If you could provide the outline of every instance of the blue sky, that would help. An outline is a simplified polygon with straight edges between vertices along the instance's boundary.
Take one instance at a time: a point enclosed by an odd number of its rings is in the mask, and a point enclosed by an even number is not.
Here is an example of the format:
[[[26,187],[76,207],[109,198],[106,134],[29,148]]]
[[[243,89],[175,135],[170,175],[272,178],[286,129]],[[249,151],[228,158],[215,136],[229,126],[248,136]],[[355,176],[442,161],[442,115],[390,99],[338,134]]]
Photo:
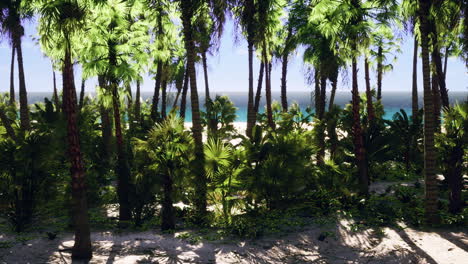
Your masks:
[[[221,41],[221,45],[218,53],[208,59],[208,65],[210,89],[217,92],[232,91],[247,92],[248,86],[248,61],[246,41],[240,36],[235,37],[234,27],[232,21],[228,21],[224,34]],[[26,22],[26,34],[23,40],[23,52],[27,90],[33,92],[39,92],[52,91],[52,75],[50,62],[41,52],[39,46],[32,41],[32,36],[36,35],[35,22]],[[384,74],[383,85],[383,91],[411,91],[412,55],[413,42],[411,36],[404,36],[404,41],[401,45],[401,53],[397,54],[398,60],[393,63],[394,71]],[[307,70],[302,61],[301,52],[291,56],[288,73],[288,91],[311,91],[311,86],[306,83]],[[447,85],[448,89],[452,91],[468,91],[468,76],[466,67],[460,59],[450,57],[448,62]],[[11,54],[10,45],[3,39],[0,45],[0,92],[9,91],[9,81]],[[272,76],[272,89],[277,92],[280,88],[281,68],[280,62],[275,62]],[[342,77],[351,74],[341,74],[338,87],[343,91],[350,90],[350,82],[348,77]],[[142,86],[142,91],[153,91],[154,83],[151,77],[147,76]],[[201,92],[204,86],[201,66],[197,66],[197,76],[198,87]],[[363,65],[361,60],[359,73],[360,89],[364,87]],[[97,81],[93,79],[88,81],[86,87],[87,91],[93,91]],[[421,65],[419,60],[418,71],[418,89],[422,89]],[[76,83],[79,88],[80,78],[80,69],[76,66],[75,73]],[[258,73],[259,62],[255,59],[254,64],[255,84]],[[375,72],[371,71],[371,84],[375,87]],[[58,75],[58,87],[61,88],[60,72]]]

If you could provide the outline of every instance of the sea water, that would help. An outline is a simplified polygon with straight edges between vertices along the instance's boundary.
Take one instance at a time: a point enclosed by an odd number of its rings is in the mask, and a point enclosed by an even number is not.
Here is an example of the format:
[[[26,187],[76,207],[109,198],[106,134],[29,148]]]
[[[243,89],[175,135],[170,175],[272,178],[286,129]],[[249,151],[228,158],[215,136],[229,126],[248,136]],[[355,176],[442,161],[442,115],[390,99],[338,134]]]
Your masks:
[[[411,105],[412,97],[410,91],[406,92],[387,91],[382,93],[382,101],[385,113],[384,119],[392,119],[394,114],[402,109],[406,111],[408,115],[411,115]],[[219,92],[213,91],[210,95],[212,99],[217,95],[227,95],[237,108],[237,122],[246,122],[247,118],[247,112],[248,96],[247,92]],[[313,93],[309,92],[304,92],[290,91],[287,95],[288,104],[295,102],[299,104],[300,107],[304,112],[307,107],[314,107],[314,100]],[[343,107],[351,101],[351,91],[337,91],[335,98],[335,104]],[[52,92],[29,92],[28,99],[30,104],[34,103],[41,102],[46,98],[52,98]],[[449,92],[449,97],[451,104],[456,103],[460,103],[468,100],[468,91],[458,91],[454,92]],[[191,121],[190,94],[187,94],[187,101],[186,121]],[[141,99],[147,101],[151,102],[153,92],[141,92]],[[176,93],[169,92],[168,95],[168,101],[167,105],[171,107]],[[200,106],[203,111],[204,105],[205,97],[203,93],[199,93],[199,98]],[[280,101],[280,92],[272,92],[272,97],[273,101]],[[265,101],[264,94],[261,99],[261,104],[260,111],[264,111]],[[419,92],[419,107],[422,108],[423,103],[422,92]],[[94,93],[87,93],[86,96],[94,96]],[[330,95],[327,93],[327,101]]]

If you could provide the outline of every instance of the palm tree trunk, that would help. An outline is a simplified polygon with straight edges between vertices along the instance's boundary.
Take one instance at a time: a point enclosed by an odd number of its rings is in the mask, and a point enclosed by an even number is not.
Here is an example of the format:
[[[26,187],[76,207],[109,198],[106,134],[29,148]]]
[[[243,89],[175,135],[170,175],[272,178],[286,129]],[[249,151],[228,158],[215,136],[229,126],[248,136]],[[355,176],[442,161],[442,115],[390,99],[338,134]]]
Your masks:
[[[447,169],[445,173],[445,176],[448,181],[449,189],[449,211],[453,214],[457,214],[462,212],[464,203],[462,196],[463,186],[463,164],[464,150],[462,144],[456,144],[452,149],[447,161]]]
[[[261,91],[263,79],[265,69],[265,65],[263,61],[262,61],[260,65],[259,75],[258,80],[257,88],[255,98],[254,107],[254,111],[256,115],[258,114],[260,102],[261,96]]]
[[[271,71],[271,64],[268,60],[266,50],[266,45],[264,41],[263,57],[264,55],[264,63],[266,67],[265,71],[266,73],[266,86],[265,90],[266,102],[267,117],[268,123],[269,126],[274,129],[275,125],[273,120],[272,105],[271,84],[271,75],[270,77]]]
[[[163,66],[162,62],[158,62],[156,75],[155,79],[155,83],[154,94],[151,107],[151,119],[152,117],[153,121],[156,121],[158,117],[158,111],[159,97],[161,82],[162,72],[162,68]]]
[[[67,47],[63,68],[63,102],[65,106],[65,110],[67,125],[67,130],[68,152],[71,166],[70,171],[72,182],[71,184],[72,190],[73,216],[75,232],[75,242],[72,251],[72,259],[91,259],[92,253],[88,212],[86,192],[86,178],[82,155],[80,148],[79,130],[77,126],[76,92],[73,83],[73,70],[71,60],[71,53]]]
[[[209,86],[208,75],[207,66],[207,62],[206,51],[203,51],[202,54],[202,59],[204,75],[205,89],[205,106],[208,107],[208,101],[211,100],[210,95]]]
[[[173,183],[171,175],[167,172],[163,177],[163,199],[161,213],[161,230],[165,231],[166,230],[174,230],[175,226],[174,214],[173,209],[173,201],[172,197],[173,187]]]
[[[423,71],[424,103],[424,162],[425,184],[425,214],[427,223],[435,224],[439,222],[438,212],[438,189],[436,177],[436,155],[434,141],[435,124],[434,115],[433,95],[432,93],[430,75],[429,50],[429,41],[428,37],[430,33],[429,22],[429,13],[431,2],[430,0],[419,0],[420,32],[421,30],[421,48]]]
[[[246,134],[248,137],[252,137],[252,129],[256,122],[256,114],[254,110],[253,86],[253,41],[248,41],[248,54],[249,82],[248,100],[247,119],[247,125]]]
[[[282,109],[285,113],[288,109],[287,94],[287,75],[288,59],[288,55],[289,55],[285,50],[283,55],[282,62],[282,68],[281,87],[281,99]]]
[[[331,81],[332,83],[332,88],[329,103],[329,110],[330,112],[333,107],[335,98],[337,87],[337,83],[338,75],[335,75]]]
[[[15,49],[17,53],[17,57],[19,76],[19,91],[20,113],[20,125],[23,130],[30,130],[30,125],[29,110],[27,94],[26,87],[24,69],[22,50],[21,43],[21,36],[17,33],[15,33],[13,38],[14,44]]]
[[[186,49],[187,53],[187,69],[190,81],[192,118],[192,133],[195,144],[195,159],[193,167],[192,167],[195,174],[195,191],[196,195],[194,203],[196,212],[195,220],[201,224],[206,221],[205,217],[207,212],[207,203],[206,199],[207,195],[207,181],[204,169],[204,158],[202,134],[202,128],[197,87],[195,67],[195,60],[196,54],[194,41],[192,37],[192,28],[191,21],[193,17],[193,9],[188,1],[181,1],[182,12],[181,16]]]
[[[378,101],[382,99],[382,87],[383,69],[382,61],[383,57],[383,49],[380,45],[378,48],[377,61],[377,99]]]
[[[367,108],[369,124],[373,122],[375,118],[375,113],[373,105],[371,88],[370,86],[370,82],[369,63],[367,57],[365,57],[365,62],[364,60],[365,68],[365,76],[366,88]]]
[[[167,82],[165,78],[162,82],[162,95],[161,114],[163,119],[167,118],[166,117],[167,99]]]
[[[320,94],[318,110],[317,115],[317,121],[315,125],[316,127],[318,148],[317,155],[317,165],[320,166],[324,164],[325,148],[325,133],[326,125],[323,119],[324,118],[326,101],[326,88],[327,76],[324,74],[320,74]]]
[[[444,62],[443,77],[445,82],[446,82],[446,78],[447,70],[448,62],[449,52],[450,46],[447,46],[445,52]]]
[[[436,73],[435,65],[431,65],[433,66],[432,76],[432,80],[431,83],[433,96],[434,112],[435,130],[436,132],[440,132],[441,126],[441,94],[439,89],[438,80],[439,76]],[[434,56],[431,58],[434,59]]]
[[[101,117],[101,122],[102,144],[103,148],[102,150],[103,156],[103,160],[105,164],[109,164],[112,154],[113,150],[112,141],[112,124],[110,114],[110,109],[108,109],[101,104],[99,109]],[[98,76],[98,83],[101,88],[107,88],[103,75],[100,76]]]
[[[364,147],[362,130],[360,116],[360,100],[358,86],[357,69],[357,65],[356,58],[353,58],[352,65],[352,101],[353,123],[353,139],[356,163],[358,170],[359,187],[361,195],[368,195],[368,186],[369,182],[367,164],[365,156],[366,156]]]
[[[434,36],[432,52],[432,61],[435,66],[435,72],[438,85],[440,93],[440,97],[442,105],[445,109],[449,107],[449,102],[448,91],[447,89],[442,66],[442,61],[440,52],[440,48],[438,42],[437,32],[435,26],[431,21],[430,27],[432,30],[433,36]]]
[[[15,62],[14,64],[15,58],[15,49],[13,45],[12,49],[10,75],[10,97],[9,99],[10,105],[14,105],[15,101],[15,96],[14,79],[14,68]]]
[[[61,107],[60,105],[58,93],[57,88],[56,81],[56,77],[54,69],[52,67],[53,73],[53,98],[56,109],[56,111],[60,111]]]
[[[137,122],[141,122],[141,103],[140,99],[141,97],[140,86],[140,82],[138,79],[136,82],[136,94],[134,110],[135,119]]]
[[[320,110],[320,98],[321,94],[320,89],[320,73],[318,69],[316,68],[315,67],[314,80],[314,93],[315,113],[318,117]]]
[[[418,51],[418,41],[416,36],[414,36],[414,42],[413,59],[413,63],[412,84],[412,115],[415,119],[418,115],[419,110],[418,101],[417,79],[417,71]]]
[[[183,120],[185,120],[186,112],[186,105],[188,89],[189,85],[189,81],[188,66],[186,66],[184,78],[184,82],[182,91],[182,95],[180,107],[180,115]]]
[[[81,110],[83,106],[84,100],[85,88],[85,84],[86,80],[84,79],[82,79],[80,94],[79,101],[79,110]]]

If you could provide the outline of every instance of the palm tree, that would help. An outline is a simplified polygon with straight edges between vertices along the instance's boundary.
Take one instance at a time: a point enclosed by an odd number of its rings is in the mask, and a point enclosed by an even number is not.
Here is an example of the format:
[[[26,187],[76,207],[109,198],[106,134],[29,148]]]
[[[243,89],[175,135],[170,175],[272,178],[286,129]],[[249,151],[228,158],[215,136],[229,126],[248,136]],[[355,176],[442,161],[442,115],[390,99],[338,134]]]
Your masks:
[[[425,188],[425,210],[426,220],[428,223],[435,224],[439,222],[437,211],[438,190],[435,171],[436,167],[436,156],[434,142],[435,123],[434,116],[433,96],[431,90],[431,88],[429,54],[429,36],[431,32],[429,11],[431,7],[431,0],[419,0],[419,21],[421,36],[421,51],[423,71],[424,103],[424,158]]]
[[[72,258],[77,259],[91,259],[92,255],[89,220],[87,210],[86,181],[85,170],[80,145],[80,139],[77,124],[77,107],[76,92],[74,84],[74,80],[72,59],[73,43],[83,27],[83,23],[86,15],[86,10],[83,3],[73,0],[59,0],[51,2],[46,2],[42,3],[40,10],[42,16],[39,30],[42,34],[41,41],[46,47],[54,43],[65,43],[62,54],[63,58],[62,70],[63,76],[63,101],[67,124],[67,132],[68,152],[71,164],[70,171],[72,181],[71,185],[72,189],[73,213],[75,232],[75,242],[72,251]]]
[[[18,0],[5,0],[0,3],[0,14],[1,33],[5,34],[12,44],[12,48],[16,51],[17,57],[19,76],[19,91],[20,113],[20,123],[23,130],[30,130],[30,123],[28,102],[25,78],[23,58],[22,47],[22,38],[24,34],[24,29],[22,25],[22,20],[31,16],[31,13],[26,11],[25,5],[27,5],[26,1]]]
[[[194,170],[196,183],[195,189],[196,195],[195,199],[196,221],[202,223],[205,221],[206,211],[207,180],[204,171],[204,159],[202,133],[203,128],[202,127],[196,78],[195,65],[195,59],[196,55],[195,44],[193,36],[193,27],[192,20],[200,5],[199,1],[193,0],[184,0],[179,2],[181,11],[181,16],[185,46],[187,53],[187,74],[189,79],[190,85],[191,108],[192,112],[192,133],[195,145],[195,160],[193,170]]]

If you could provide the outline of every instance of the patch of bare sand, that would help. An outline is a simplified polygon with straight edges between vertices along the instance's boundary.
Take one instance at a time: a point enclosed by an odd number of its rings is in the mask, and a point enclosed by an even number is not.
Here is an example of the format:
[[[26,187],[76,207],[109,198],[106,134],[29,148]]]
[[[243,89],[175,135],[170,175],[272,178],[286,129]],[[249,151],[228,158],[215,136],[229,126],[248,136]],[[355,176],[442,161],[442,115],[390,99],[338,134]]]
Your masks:
[[[356,232],[350,231],[349,222],[342,219],[336,226],[328,227],[310,226],[302,231],[275,237],[266,237],[256,240],[203,241],[193,245],[173,234],[162,234],[158,232],[134,232],[128,233],[96,232],[92,234],[94,256],[90,263],[376,263],[432,263],[457,264],[468,263],[468,256],[466,240],[467,236],[466,230],[450,231],[424,232],[408,228],[397,230],[386,228],[384,238],[377,238],[371,230]],[[57,239],[37,238],[24,243],[15,242],[12,247],[0,249],[0,263],[71,263],[70,252],[62,249],[70,248],[73,244],[73,236],[69,234],[61,234]],[[319,237],[326,231],[328,235],[324,238]]]

